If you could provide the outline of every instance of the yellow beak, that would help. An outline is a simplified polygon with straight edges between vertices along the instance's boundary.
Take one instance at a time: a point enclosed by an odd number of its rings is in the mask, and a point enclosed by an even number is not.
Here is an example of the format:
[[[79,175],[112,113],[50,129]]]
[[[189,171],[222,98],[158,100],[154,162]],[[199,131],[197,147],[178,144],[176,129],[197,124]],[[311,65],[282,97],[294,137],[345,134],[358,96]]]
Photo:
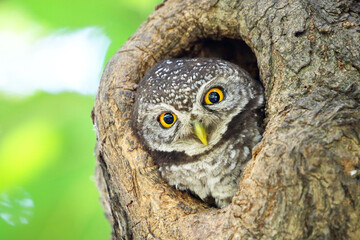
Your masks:
[[[207,134],[204,126],[197,122],[195,122],[194,125],[194,130],[195,134],[200,140],[204,145],[207,145]]]

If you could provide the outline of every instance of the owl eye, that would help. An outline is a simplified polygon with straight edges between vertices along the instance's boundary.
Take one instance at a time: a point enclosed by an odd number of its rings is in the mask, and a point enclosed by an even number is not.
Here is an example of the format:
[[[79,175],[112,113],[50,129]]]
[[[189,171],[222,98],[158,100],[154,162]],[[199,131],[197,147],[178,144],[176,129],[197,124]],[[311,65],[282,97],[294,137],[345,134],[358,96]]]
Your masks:
[[[169,128],[176,122],[177,118],[175,114],[167,112],[162,113],[159,117],[159,121],[162,127],[167,128]]]
[[[221,102],[223,100],[224,96],[224,95],[223,91],[219,88],[211,88],[206,94],[204,100],[205,104],[209,105]]]

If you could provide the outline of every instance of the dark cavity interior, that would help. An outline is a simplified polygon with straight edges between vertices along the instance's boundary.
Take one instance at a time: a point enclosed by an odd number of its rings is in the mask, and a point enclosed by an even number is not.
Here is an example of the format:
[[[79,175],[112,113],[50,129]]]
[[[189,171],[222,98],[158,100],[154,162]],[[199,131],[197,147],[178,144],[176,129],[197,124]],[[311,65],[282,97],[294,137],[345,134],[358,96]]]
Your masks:
[[[180,57],[211,57],[223,59],[238,65],[247,71],[255,80],[260,80],[259,75],[259,70],[257,66],[257,60],[255,55],[250,48],[244,41],[236,39],[230,39],[226,38],[221,40],[215,40],[205,39],[196,43],[184,52]]]

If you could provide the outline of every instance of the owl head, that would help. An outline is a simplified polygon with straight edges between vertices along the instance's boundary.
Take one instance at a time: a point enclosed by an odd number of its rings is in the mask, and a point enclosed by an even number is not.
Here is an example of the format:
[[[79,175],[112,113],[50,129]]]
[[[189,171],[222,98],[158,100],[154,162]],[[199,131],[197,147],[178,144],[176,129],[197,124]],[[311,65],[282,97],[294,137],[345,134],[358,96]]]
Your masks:
[[[235,65],[226,61],[218,59],[197,58],[193,59],[171,59],[162,61],[155,65],[141,80],[138,87],[133,112],[133,125],[139,137],[151,151],[157,151],[167,153],[182,153],[189,157],[194,157],[213,149],[231,129],[237,116],[244,112],[259,108],[263,105],[263,89],[259,82],[252,79],[247,72]]]

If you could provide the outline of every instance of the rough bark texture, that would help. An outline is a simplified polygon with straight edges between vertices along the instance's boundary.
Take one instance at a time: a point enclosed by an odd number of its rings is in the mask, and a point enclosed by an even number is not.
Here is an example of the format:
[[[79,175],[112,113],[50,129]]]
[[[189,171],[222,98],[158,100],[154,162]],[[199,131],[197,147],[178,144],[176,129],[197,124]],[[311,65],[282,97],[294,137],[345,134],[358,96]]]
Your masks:
[[[108,63],[103,74],[92,117],[97,130],[98,143],[96,148],[98,185],[107,216],[113,227],[113,239],[360,239],[360,51],[359,2],[347,0],[169,0],[162,4],[121,48]],[[160,177],[152,159],[138,142],[130,127],[131,111],[137,84],[146,71],[161,59],[173,57],[223,54],[214,52],[212,47],[203,47],[207,40],[219,40],[219,45],[236,39],[245,41],[256,56],[261,80],[265,88],[266,98],[266,129],[261,142],[253,150],[253,156],[239,185],[239,189],[231,205],[221,209],[211,208],[186,193],[178,191],[167,185]],[[231,60],[242,64],[233,56]]]

